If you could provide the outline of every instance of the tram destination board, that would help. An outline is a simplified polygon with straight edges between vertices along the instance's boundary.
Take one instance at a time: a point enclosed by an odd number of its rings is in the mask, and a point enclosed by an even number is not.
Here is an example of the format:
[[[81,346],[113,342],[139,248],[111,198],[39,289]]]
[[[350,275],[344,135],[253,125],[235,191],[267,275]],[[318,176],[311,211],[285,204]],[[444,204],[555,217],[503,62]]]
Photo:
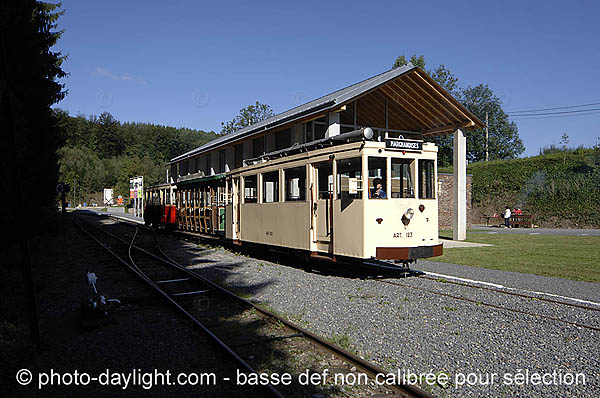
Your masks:
[[[395,149],[407,151],[422,151],[422,142],[420,141],[392,139],[387,138],[385,142],[386,142],[386,149]]]

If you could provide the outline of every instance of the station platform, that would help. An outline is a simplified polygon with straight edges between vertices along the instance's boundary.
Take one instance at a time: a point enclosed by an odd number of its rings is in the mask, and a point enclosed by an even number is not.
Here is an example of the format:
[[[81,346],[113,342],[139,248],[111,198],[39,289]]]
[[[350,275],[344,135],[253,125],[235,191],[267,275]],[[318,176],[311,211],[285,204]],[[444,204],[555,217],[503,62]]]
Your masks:
[[[128,221],[132,221],[140,224],[144,224],[143,217],[137,217],[132,213],[123,213],[123,208],[119,207],[82,207],[71,211],[86,211],[95,213],[103,215],[109,215],[113,217],[120,218]]]

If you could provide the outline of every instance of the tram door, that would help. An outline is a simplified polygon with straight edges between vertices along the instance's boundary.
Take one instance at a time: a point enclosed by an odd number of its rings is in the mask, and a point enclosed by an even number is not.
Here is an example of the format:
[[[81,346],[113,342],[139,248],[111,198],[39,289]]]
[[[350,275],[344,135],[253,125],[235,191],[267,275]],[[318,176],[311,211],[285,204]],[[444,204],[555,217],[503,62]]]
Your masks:
[[[240,231],[240,207],[241,193],[240,178],[233,178],[233,186],[231,187],[232,195],[232,204],[233,234],[233,239],[239,239]]]
[[[333,196],[333,169],[332,162],[322,162],[313,164],[313,170],[314,174],[313,179],[312,211],[313,223],[315,231],[314,240],[317,244],[317,249],[320,251],[332,252],[331,242],[332,228],[332,220],[331,211]]]

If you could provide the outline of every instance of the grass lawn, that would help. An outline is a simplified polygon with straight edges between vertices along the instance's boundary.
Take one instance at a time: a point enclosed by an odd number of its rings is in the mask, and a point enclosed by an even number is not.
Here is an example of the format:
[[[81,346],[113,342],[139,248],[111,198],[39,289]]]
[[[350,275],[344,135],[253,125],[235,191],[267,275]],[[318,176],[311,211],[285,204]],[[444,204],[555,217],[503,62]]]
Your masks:
[[[508,234],[489,234],[484,232],[468,230],[467,241],[495,245],[490,247],[459,248],[445,249],[443,256],[430,259],[435,261],[494,269],[565,278],[575,280],[594,282],[600,282],[600,237],[588,236],[564,236]],[[452,231],[440,231],[440,238],[452,238]]]

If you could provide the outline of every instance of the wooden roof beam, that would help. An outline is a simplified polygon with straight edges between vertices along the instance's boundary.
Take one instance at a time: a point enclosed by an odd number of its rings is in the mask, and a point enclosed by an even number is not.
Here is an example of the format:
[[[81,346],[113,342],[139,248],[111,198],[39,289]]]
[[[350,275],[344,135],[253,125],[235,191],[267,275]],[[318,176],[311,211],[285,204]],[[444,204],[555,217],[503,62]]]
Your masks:
[[[444,120],[447,118],[440,118],[435,112],[428,108],[419,96],[414,92],[409,92],[410,88],[408,87],[402,86],[398,80],[389,83],[388,86],[390,90],[395,91],[401,91],[402,95],[399,97],[405,97],[407,101],[411,101],[412,104],[419,109],[420,109],[422,114],[426,113],[431,121],[430,126],[437,126],[446,124],[452,121],[451,119],[450,121]]]
[[[399,130],[419,131],[422,127],[419,122],[418,122],[405,111],[404,112],[403,108],[390,98],[386,94],[382,93],[383,98],[388,100],[388,118],[391,126],[393,125],[398,126],[403,126],[400,128],[396,128]]]
[[[440,87],[442,91],[435,87],[438,83],[433,80],[432,78],[427,75],[423,76],[418,70],[415,70],[415,74],[427,85],[427,87],[443,96],[452,106],[454,108],[467,119],[473,122],[473,126],[480,128],[484,128],[484,124],[473,114],[450,95],[443,95],[444,90]]]
[[[422,130],[422,135],[439,135],[446,132],[450,131],[454,131],[459,128],[470,128],[475,126],[474,121],[470,120],[443,126],[427,129]]]
[[[400,94],[388,87],[380,87],[381,91],[385,94],[412,117],[417,120],[418,120],[421,126],[429,126],[436,124],[432,121],[408,100],[404,100]],[[412,111],[408,109],[412,107]]]
[[[408,96],[415,99],[417,104],[427,111],[432,117],[432,119],[436,121],[436,124],[441,125],[450,123],[456,119],[454,118],[450,119],[424,99],[422,95],[405,82],[399,79],[390,83],[399,89],[403,90],[406,94]]]
[[[406,75],[403,79],[400,80],[405,86],[411,88],[415,94],[419,96],[425,102],[446,119],[447,123],[449,123],[456,120],[456,113],[454,113],[449,110],[447,105],[443,105],[437,98],[427,90],[419,85],[416,81],[414,81],[410,75]],[[442,97],[444,101],[449,102],[443,97]],[[417,93],[420,89],[421,93]],[[425,98],[426,95],[429,99]]]

